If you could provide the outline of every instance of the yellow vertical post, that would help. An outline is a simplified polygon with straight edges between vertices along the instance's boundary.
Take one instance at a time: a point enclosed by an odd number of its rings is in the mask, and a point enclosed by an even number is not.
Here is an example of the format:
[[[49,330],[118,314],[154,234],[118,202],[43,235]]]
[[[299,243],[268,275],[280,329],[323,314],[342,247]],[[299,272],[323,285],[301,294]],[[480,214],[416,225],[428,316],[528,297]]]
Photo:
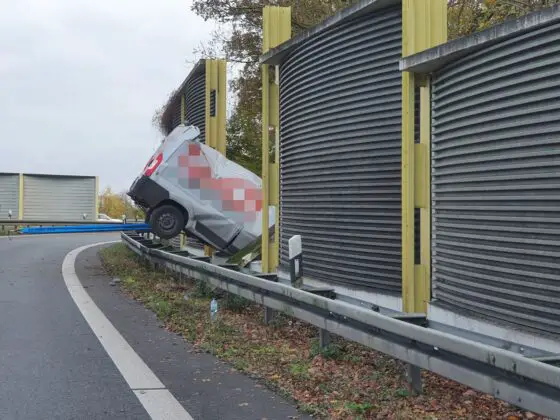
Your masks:
[[[422,169],[416,176],[415,183],[417,200],[416,201],[416,207],[420,208],[420,262],[419,266],[415,271],[415,280],[421,292],[416,295],[415,304],[415,312],[427,312],[427,304],[430,299],[431,279],[431,201],[430,195],[431,191],[430,186],[431,182],[430,171],[430,155],[431,145],[430,138],[431,128],[430,114],[431,108],[429,80],[425,79],[420,86],[420,143],[415,145],[415,166]]]
[[[414,312],[414,298],[415,294],[414,285],[414,262],[415,258],[414,249],[414,78],[412,74],[406,73],[402,73],[402,126],[401,187],[402,191],[401,196],[402,210],[401,214],[402,220],[402,299],[404,311]],[[403,22],[403,32],[406,30]]]
[[[216,75],[214,61],[212,60],[205,60],[205,142],[209,147],[215,148],[215,118],[212,117],[211,110],[211,96],[213,88],[215,85],[215,79]]]
[[[271,272],[270,255],[269,218],[269,207],[270,203],[269,196],[270,193],[269,188],[269,147],[269,89],[270,85],[269,80],[269,70],[268,65],[261,65],[262,91],[262,115],[261,119],[262,127],[262,224],[261,251],[262,271],[266,273]],[[264,28],[269,24],[264,12],[263,21]]]
[[[429,80],[415,75],[409,72],[403,72],[402,77],[402,219],[402,290],[403,310],[407,312],[426,312],[430,294],[431,235],[430,176],[430,115],[431,109]],[[402,0],[402,55],[407,56],[445,42],[447,38],[447,0]],[[420,233],[420,264],[415,264],[414,212],[416,208],[420,208]],[[415,89],[418,85],[420,92],[420,143],[415,144],[414,134],[415,100]]]
[[[226,60],[207,59],[205,62],[205,140],[207,145],[215,149],[225,156],[227,147],[226,142],[226,110],[227,96],[226,73]],[[205,256],[212,256],[214,250],[210,247],[205,245]],[[212,109],[212,101],[214,104],[214,109]]]
[[[17,217],[19,220],[23,220],[24,214],[24,174],[20,173],[19,175],[18,198],[18,213]]]
[[[206,89],[205,112],[206,130],[205,139],[207,145],[217,150],[224,155],[226,154],[226,107],[227,97],[226,74],[226,64],[225,60],[211,60],[205,60],[205,84]],[[214,112],[212,112],[212,95],[214,98]]]
[[[185,124],[186,118],[186,102],[185,91],[182,91],[181,94],[180,115],[180,122],[181,124]],[[185,234],[181,231],[180,238],[180,249],[182,250],[185,244],[185,240],[186,240]]]
[[[216,74],[214,61],[209,59],[205,61],[205,144],[215,149],[216,147],[216,119],[212,116],[211,107],[211,98],[213,87],[216,85],[215,80]],[[204,252],[205,256],[212,257],[214,250],[210,245],[204,245]]]
[[[99,178],[97,175],[95,178],[95,202],[94,207],[95,205],[94,214],[94,220],[96,220],[98,219],[99,207]]]
[[[278,265],[279,241],[279,99],[279,67],[275,66],[272,72],[274,76],[271,81],[271,70],[269,65],[261,65],[262,77],[262,208],[262,241],[261,245],[262,261],[262,271],[266,273],[275,271]],[[265,6],[263,10],[263,43],[262,52],[264,53],[290,39],[291,35],[291,7]],[[270,241],[269,228],[270,223],[269,216],[269,210],[271,206],[275,206],[275,228],[274,241]],[[270,142],[271,133],[273,134],[274,141],[272,149]],[[273,152],[273,162],[269,161],[271,148]]]

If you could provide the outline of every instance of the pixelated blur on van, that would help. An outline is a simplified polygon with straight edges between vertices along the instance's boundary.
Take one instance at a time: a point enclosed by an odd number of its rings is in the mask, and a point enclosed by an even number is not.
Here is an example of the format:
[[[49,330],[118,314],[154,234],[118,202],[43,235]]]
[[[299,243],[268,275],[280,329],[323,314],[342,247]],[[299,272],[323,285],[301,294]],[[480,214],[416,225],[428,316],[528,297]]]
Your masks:
[[[262,183],[260,178],[248,170],[229,160],[219,152],[200,142],[198,127],[180,125],[168,135],[148,162],[142,173],[133,183],[128,193],[132,200],[146,212],[146,220],[150,225],[154,234],[164,239],[171,239],[184,231],[216,249],[232,254],[255,242],[262,233]],[[270,208],[269,217],[271,228],[274,224],[274,208]]]

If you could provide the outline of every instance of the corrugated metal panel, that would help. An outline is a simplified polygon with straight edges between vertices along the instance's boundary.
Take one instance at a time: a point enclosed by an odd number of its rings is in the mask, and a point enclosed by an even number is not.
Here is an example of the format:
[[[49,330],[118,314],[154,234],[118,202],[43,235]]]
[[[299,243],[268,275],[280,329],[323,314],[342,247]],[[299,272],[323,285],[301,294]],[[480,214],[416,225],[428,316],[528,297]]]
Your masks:
[[[93,220],[95,216],[95,177],[78,177],[31,175],[24,175],[24,219],[63,220],[83,220],[82,215],[87,214],[86,220]]]
[[[188,124],[196,125],[200,131],[200,138],[202,142],[205,142],[205,122],[206,110],[205,106],[206,102],[206,98],[205,94],[206,90],[205,86],[206,82],[205,72],[197,74],[188,80],[185,87],[186,120]]]
[[[171,126],[169,131],[167,134],[181,124],[181,102],[182,101],[178,100],[172,105],[171,120]]]
[[[434,295],[440,302],[524,327],[560,333],[560,42],[560,24],[523,34],[466,57],[440,71],[434,79],[433,100],[433,172],[432,181],[433,203],[433,267]]]
[[[401,289],[401,169],[401,77],[398,64],[401,54],[401,7],[384,10],[355,19],[323,32],[305,42],[292,53],[281,67],[281,98],[280,103],[281,125],[281,265],[287,266],[287,241],[294,234],[302,234],[303,240],[306,276],[327,281],[397,292]]]
[[[205,143],[205,131],[206,111],[205,107],[206,101],[206,78],[204,68],[200,69],[196,68],[183,83],[178,93],[174,96],[164,112],[163,118],[166,135],[181,124],[181,95],[184,95],[185,101],[185,124],[191,124],[197,126],[201,133],[201,140]]]
[[[0,219],[9,219],[9,210],[12,210],[12,218],[17,220],[19,209],[19,174],[0,174]]]

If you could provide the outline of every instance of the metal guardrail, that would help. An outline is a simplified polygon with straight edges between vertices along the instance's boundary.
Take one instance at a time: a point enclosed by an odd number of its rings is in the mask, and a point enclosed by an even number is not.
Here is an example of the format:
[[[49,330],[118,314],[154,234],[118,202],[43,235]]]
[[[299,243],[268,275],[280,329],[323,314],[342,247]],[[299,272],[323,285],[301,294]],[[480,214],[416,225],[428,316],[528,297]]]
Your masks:
[[[97,232],[124,231],[147,231],[151,230],[150,226],[141,221],[113,222],[83,221],[54,221],[32,220],[0,220],[0,235],[25,234],[41,234],[64,233]]]
[[[5,225],[32,226],[30,225],[49,226],[67,225],[69,226],[73,225],[98,224],[119,224],[124,222],[91,221],[85,220],[71,220],[73,221],[63,220],[60,221],[56,220],[32,220],[34,219],[27,220],[23,220],[5,219],[0,221],[0,226]],[[126,224],[137,223],[145,223],[144,220],[134,220],[126,219]]]
[[[151,231],[150,225],[146,224],[134,223],[130,224],[126,223],[112,223],[108,224],[93,224],[69,226],[40,226],[26,227],[19,229],[19,232],[23,234],[42,234],[65,233],[77,233],[100,232],[136,231],[146,232]]]
[[[263,305],[268,308],[286,313],[332,333],[362,344],[399,359],[413,366],[428,370],[471,387],[522,408],[556,419],[560,419],[560,368],[538,360],[534,360],[515,353],[407,322],[406,316],[392,317],[343,302],[335,300],[266,279],[237,271],[230,266],[224,267],[215,265],[204,259],[190,257],[184,252],[167,251],[165,247],[139,235],[121,233],[122,241],[137,254],[151,262],[194,279],[206,281],[216,287]]]

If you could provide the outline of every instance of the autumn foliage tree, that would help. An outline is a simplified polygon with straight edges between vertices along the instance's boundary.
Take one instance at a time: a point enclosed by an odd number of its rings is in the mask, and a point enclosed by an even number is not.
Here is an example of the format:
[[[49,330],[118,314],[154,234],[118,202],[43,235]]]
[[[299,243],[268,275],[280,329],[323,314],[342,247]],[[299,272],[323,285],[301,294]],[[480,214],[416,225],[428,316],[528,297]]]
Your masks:
[[[560,0],[448,0],[448,38],[452,39],[467,35],[477,31],[483,30],[507,20],[516,18],[534,11],[551,6],[560,2]]]
[[[129,197],[124,193],[116,193],[112,191],[111,187],[107,187],[99,196],[99,212],[107,215],[112,218],[121,219],[124,214],[127,219],[143,219],[144,217],[142,210],[136,207]]]
[[[357,0],[281,0],[277,1],[263,0],[193,0],[192,10],[206,20],[213,20],[223,24],[232,30],[215,31],[211,42],[197,51],[205,58],[226,57],[230,63],[236,63],[241,67],[238,75],[229,84],[235,96],[235,104],[228,122],[228,157],[258,174],[261,170],[261,127],[260,123],[261,111],[261,74],[258,60],[261,53],[262,8],[267,5],[291,6],[292,16],[292,36],[316,25],[339,10],[353,4]],[[466,35],[536,10],[558,4],[560,0],[448,0],[448,38],[452,39]],[[154,124],[160,125],[161,109],[154,116]]]

